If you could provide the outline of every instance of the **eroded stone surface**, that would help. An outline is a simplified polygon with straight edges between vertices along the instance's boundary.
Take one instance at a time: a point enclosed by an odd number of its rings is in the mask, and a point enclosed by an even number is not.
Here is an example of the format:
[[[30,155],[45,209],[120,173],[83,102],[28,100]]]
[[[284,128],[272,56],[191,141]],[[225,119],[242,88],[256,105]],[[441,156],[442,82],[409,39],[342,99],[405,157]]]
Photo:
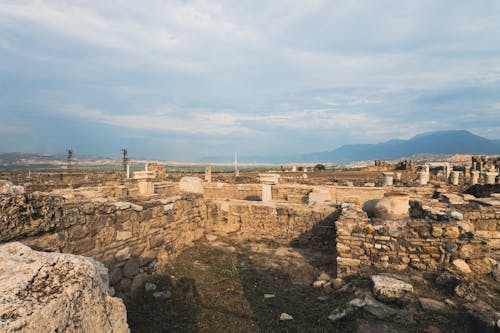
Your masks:
[[[67,254],[37,252],[18,242],[0,245],[0,332],[93,332],[129,332],[125,308],[122,301],[109,295],[107,270],[101,263],[89,258]]]
[[[379,275],[372,275],[371,277],[374,284],[373,289],[373,293],[379,300],[386,301],[403,301],[407,300],[410,295],[414,292],[412,285],[406,282],[393,278],[387,276]]]

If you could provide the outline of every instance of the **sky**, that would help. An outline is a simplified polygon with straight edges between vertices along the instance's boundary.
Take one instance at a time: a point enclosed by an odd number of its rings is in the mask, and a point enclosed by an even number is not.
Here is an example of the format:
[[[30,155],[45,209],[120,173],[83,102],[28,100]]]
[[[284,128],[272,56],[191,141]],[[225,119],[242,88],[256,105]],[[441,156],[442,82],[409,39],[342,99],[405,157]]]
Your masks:
[[[76,155],[119,156],[121,148],[127,148],[131,158],[195,161],[207,156],[256,155],[283,155],[331,150],[344,144],[379,142],[395,138],[407,139],[419,133],[439,130],[464,129],[488,138],[500,139],[500,1],[465,0],[415,1],[248,0],[228,1],[83,0],[79,1],[0,0],[0,152],[29,152],[61,155],[70,147]]]

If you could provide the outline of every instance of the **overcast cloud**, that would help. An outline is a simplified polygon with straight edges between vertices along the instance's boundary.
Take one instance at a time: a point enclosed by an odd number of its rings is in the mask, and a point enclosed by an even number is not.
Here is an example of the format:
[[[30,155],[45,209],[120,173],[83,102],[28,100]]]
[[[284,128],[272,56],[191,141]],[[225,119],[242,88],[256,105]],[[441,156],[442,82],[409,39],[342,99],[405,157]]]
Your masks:
[[[331,1],[327,0],[251,1],[42,1],[2,0],[0,4],[0,151],[61,153],[70,146],[78,154],[118,155],[120,148],[127,147],[132,157],[190,160],[212,155],[230,155],[237,150],[240,155],[303,153],[335,149],[342,144],[378,142],[393,138],[408,138],[421,132],[450,129],[466,129],[489,138],[500,138],[500,1]]]

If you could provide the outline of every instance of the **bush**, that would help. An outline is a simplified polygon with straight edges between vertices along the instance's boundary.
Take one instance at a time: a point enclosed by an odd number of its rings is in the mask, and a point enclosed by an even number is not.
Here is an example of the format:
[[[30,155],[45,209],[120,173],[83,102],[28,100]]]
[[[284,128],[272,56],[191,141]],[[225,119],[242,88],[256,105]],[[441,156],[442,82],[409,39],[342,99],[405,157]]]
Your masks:
[[[314,171],[322,171],[326,170],[326,167],[322,164],[316,164],[314,167]]]

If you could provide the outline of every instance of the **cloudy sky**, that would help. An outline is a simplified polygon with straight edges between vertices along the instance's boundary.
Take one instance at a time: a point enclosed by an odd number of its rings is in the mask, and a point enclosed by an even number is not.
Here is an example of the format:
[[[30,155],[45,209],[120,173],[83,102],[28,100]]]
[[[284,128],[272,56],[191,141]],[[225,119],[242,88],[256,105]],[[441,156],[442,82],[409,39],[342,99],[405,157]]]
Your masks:
[[[330,150],[346,143],[372,143],[394,138],[405,139],[422,132],[450,129],[466,129],[489,138],[500,138],[500,1],[443,0],[439,1],[344,1],[318,0],[158,1],[114,0],[48,1],[0,0],[0,152],[14,151],[60,153],[70,146],[78,154],[118,155],[121,147],[128,147],[131,156],[172,160],[196,160],[204,156],[231,155],[235,150],[241,155],[303,153]]]

